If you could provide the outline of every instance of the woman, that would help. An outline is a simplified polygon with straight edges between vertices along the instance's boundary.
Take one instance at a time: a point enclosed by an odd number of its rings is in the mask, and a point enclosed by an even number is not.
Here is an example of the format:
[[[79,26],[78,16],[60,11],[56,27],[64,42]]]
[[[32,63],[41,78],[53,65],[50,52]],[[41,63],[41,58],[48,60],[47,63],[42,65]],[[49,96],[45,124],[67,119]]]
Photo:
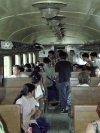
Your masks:
[[[90,74],[91,77],[100,77],[100,70],[98,66],[94,67],[93,67]]]
[[[39,116],[40,118],[40,111],[37,109],[35,107],[37,103],[37,102],[34,98],[33,96],[34,92],[33,92],[35,88],[35,86],[29,83],[28,83],[24,85],[22,90],[21,91],[18,95],[14,102],[15,104],[19,104],[21,108],[21,114],[22,118],[21,127],[22,130],[21,131],[22,133],[26,132],[24,133],[28,133],[29,127],[30,125],[32,128],[32,133],[41,133],[41,131],[35,119],[31,120],[31,116],[35,115],[36,113],[38,118]]]

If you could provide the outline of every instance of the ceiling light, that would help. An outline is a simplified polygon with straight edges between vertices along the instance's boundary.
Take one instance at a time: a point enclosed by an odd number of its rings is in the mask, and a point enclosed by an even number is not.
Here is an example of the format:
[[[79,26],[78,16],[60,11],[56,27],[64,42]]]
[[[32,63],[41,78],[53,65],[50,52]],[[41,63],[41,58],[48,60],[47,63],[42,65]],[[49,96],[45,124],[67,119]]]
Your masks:
[[[31,6],[38,8],[39,8],[40,11],[42,15],[42,17],[48,18],[52,18],[56,16],[57,16],[57,15],[59,12],[60,8],[64,7],[65,5],[66,7],[66,3],[60,2],[56,1],[58,2],[53,2],[41,1],[43,2],[39,2],[33,3],[33,5]]]
[[[60,24],[60,20],[49,20],[49,25],[55,27],[53,26],[58,26]]]

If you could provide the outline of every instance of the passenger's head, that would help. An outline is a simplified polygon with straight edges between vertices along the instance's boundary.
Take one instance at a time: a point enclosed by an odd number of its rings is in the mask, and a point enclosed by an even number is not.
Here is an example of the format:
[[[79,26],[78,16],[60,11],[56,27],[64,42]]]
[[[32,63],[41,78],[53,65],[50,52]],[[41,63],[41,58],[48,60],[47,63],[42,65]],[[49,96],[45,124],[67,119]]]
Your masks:
[[[82,55],[83,61],[88,61],[89,57],[89,54],[87,53],[83,53]]]
[[[32,83],[32,84],[37,85],[39,85],[41,80],[41,75],[39,73],[35,72],[34,72],[31,78],[33,79],[31,79]]]
[[[97,59],[97,53],[96,52],[92,52],[90,55],[91,56],[91,60],[94,61]]]
[[[49,58],[47,57],[46,56],[43,60],[43,61],[45,64],[49,64],[51,62]]]
[[[16,98],[14,102],[14,104],[15,104],[17,100],[23,96],[27,96],[29,98],[33,97],[35,86],[34,85],[30,83],[26,83],[26,85],[25,83],[22,89]]]
[[[13,68],[13,75],[17,75],[16,76],[20,74],[20,66],[18,65],[14,65]]]
[[[39,66],[40,70],[43,68],[44,64],[42,63],[40,63]]]
[[[34,66],[34,71],[39,72],[40,72],[40,68],[41,67],[37,66],[35,68]]]
[[[92,67],[90,75],[92,77],[99,77],[100,75],[100,70],[98,66],[94,66],[96,67]]]
[[[31,65],[28,63],[27,62],[24,66],[24,70],[31,69]]]
[[[90,80],[90,76],[89,73],[84,72],[81,72],[81,74],[80,72],[78,76],[79,84],[89,84]]]
[[[74,50],[70,50],[70,56],[73,56],[75,54]]]
[[[60,52],[59,55],[60,59],[66,59],[68,55],[67,54],[66,52]]]
[[[55,54],[53,50],[50,50],[48,53],[49,58],[52,59],[55,57]]]

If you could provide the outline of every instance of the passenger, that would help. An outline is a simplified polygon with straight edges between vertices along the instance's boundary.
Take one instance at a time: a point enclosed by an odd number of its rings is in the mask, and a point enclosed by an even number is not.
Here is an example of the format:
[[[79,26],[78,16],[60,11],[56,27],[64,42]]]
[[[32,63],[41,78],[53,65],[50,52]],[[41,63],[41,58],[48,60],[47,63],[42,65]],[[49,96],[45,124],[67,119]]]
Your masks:
[[[93,64],[89,59],[89,54],[87,53],[83,53],[85,54],[82,54],[83,61],[86,61],[86,64],[85,65],[89,67],[92,67],[93,65]]]
[[[78,64],[78,57],[75,53],[74,50],[70,50],[70,57],[71,55],[72,59],[70,59],[70,62],[73,64]]]
[[[87,62],[82,59],[82,55],[85,53],[81,51],[79,53],[78,63],[77,64],[81,65],[85,65],[86,63]]]
[[[29,77],[32,77],[35,73],[39,73],[41,71],[39,66],[35,66],[34,68],[34,72],[33,70]]]
[[[31,72],[32,70],[31,69],[31,65],[28,63],[27,62],[24,66],[24,72]]]
[[[88,88],[90,80],[90,77],[89,73],[85,72],[80,72],[82,73],[79,73],[78,77],[79,83],[80,84],[76,86],[87,86]],[[69,110],[71,106],[71,91],[68,95],[67,103],[66,110]]]
[[[37,61],[36,64],[36,66],[39,66],[40,62],[41,61]]]
[[[40,70],[42,72],[43,72],[43,68],[44,64],[42,63],[39,64]]]
[[[56,63],[57,63],[57,58],[56,60],[55,54],[53,50],[51,50],[48,52],[48,56],[50,60],[50,64],[52,67],[53,68],[54,68]]]
[[[93,120],[92,122],[88,124],[86,131],[86,133],[100,133],[100,120]],[[100,119],[100,103],[98,103],[97,110],[97,112]]]
[[[35,86],[31,84],[28,83],[24,85],[22,90],[21,91],[18,95],[14,102],[14,104],[19,104],[21,108],[22,119],[21,126],[21,131],[22,129],[21,133],[28,132],[28,129],[30,125],[32,128],[32,133],[42,133],[35,119],[31,120],[31,116],[35,115],[36,113],[38,118],[40,117],[40,113],[39,109],[36,109],[35,106],[37,105],[37,101],[35,100],[33,96],[34,92],[33,92],[35,88]]]
[[[14,65],[13,68],[13,75],[9,76],[9,78],[13,78],[24,77],[28,77],[28,76],[22,73],[20,73],[20,66],[18,65]]]
[[[57,99],[58,99],[58,93],[56,88],[55,90],[55,86],[53,84],[53,80],[55,76],[54,68],[53,70],[52,68],[49,63],[50,63],[50,59],[47,57],[46,56],[43,60],[44,64],[43,69],[44,72],[46,72],[47,79],[46,77],[47,84],[48,96],[48,102],[52,101],[53,99],[53,101]],[[48,108],[51,109],[55,108],[53,107],[52,104],[49,104]]]
[[[55,69],[56,79],[58,76],[59,81],[58,82],[59,94],[59,98],[61,105],[62,108],[60,113],[68,113],[68,110],[66,110],[68,94],[67,90],[69,86],[69,81],[71,74],[71,63],[67,61],[66,62],[67,53],[66,52],[62,52],[59,54],[60,60],[60,61],[56,63]]]
[[[34,63],[30,63],[31,67],[32,72],[33,71],[35,66],[35,64]]]
[[[93,77],[100,77],[100,71],[99,67],[93,67],[91,70],[90,76]]]
[[[37,102],[37,106],[39,106],[39,101],[42,97],[43,99],[44,88],[42,84],[41,83],[41,75],[38,73],[34,73],[32,76],[32,84],[36,85],[35,86],[35,96],[34,96]]]
[[[97,59],[97,53],[96,52],[93,52],[90,54],[91,58],[92,62],[93,60],[93,67],[96,66],[98,66],[100,69],[100,59]]]

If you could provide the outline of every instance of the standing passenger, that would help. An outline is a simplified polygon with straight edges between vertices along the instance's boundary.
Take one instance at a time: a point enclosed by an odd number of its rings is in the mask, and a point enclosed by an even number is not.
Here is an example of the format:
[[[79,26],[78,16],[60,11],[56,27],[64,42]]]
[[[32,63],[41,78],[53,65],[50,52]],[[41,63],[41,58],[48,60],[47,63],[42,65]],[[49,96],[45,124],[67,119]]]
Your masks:
[[[100,59],[97,59],[97,53],[96,52],[93,52],[90,54],[91,58],[92,62],[93,60],[93,67],[96,66],[98,66],[100,69]]]
[[[67,102],[68,93],[67,90],[69,85],[69,81],[71,74],[71,63],[67,61],[66,62],[67,53],[65,52],[61,52],[60,54],[59,52],[60,61],[57,63],[56,64],[55,68],[56,78],[60,79],[59,80],[58,83],[59,81],[58,85],[59,91],[59,101],[60,99],[62,110],[61,108],[61,113],[68,113],[68,110],[66,110]]]

